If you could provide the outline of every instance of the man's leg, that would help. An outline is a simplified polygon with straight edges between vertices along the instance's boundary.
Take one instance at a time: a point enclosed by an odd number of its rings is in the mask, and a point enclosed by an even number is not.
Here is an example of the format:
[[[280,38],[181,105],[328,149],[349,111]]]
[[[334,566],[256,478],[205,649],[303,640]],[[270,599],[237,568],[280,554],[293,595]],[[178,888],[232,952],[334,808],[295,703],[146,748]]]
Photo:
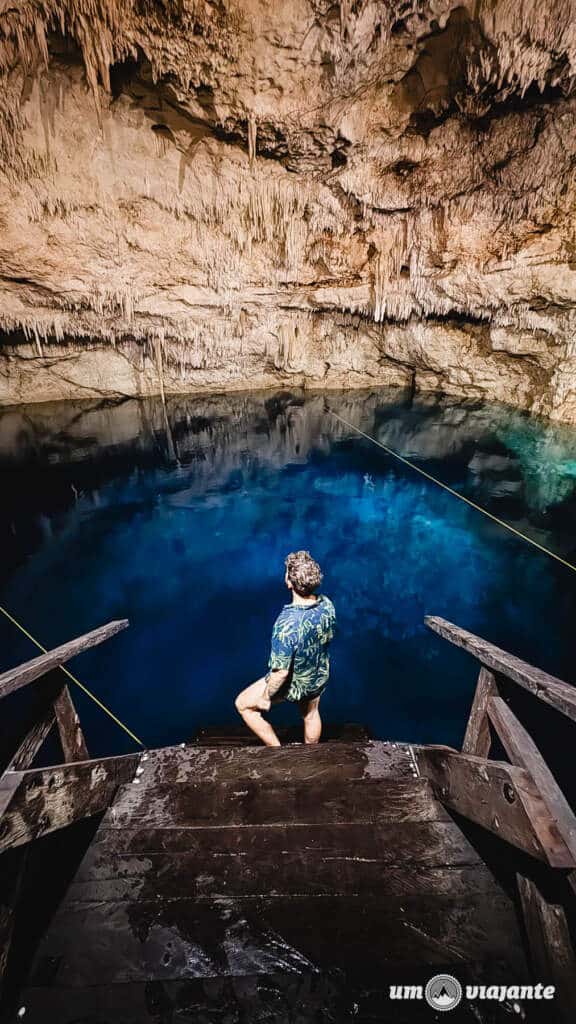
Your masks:
[[[322,722],[319,711],[320,697],[316,697],[311,700],[301,702],[301,707],[304,723],[304,742],[307,744],[317,744],[320,740],[322,729]]]
[[[236,699],[235,706],[245,723],[265,745],[273,747],[282,746],[272,726],[262,716],[261,712],[270,710],[271,703],[266,693],[267,679],[263,677],[240,693]]]

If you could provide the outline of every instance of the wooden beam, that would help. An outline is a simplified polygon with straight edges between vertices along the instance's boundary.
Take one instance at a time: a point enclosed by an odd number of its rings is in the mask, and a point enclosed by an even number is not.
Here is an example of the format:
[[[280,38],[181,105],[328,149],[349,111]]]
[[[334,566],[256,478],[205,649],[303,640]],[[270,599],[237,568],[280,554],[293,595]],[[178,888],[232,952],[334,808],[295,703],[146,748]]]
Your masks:
[[[4,747],[8,761],[3,763],[2,771],[14,771],[25,770],[31,767],[38,752],[55,724],[54,701],[62,689],[64,683],[61,674],[53,673],[40,686],[32,688],[27,695],[21,721],[17,729],[7,727],[4,731],[4,736],[0,737],[0,746]]]
[[[576,960],[564,911],[561,906],[548,903],[534,882],[518,874],[517,881],[528,943],[534,980],[555,987],[555,997],[549,1008],[556,1012],[550,1014],[551,1018],[565,1024],[576,1020]]]
[[[490,697],[498,694],[494,675],[482,666],[479,675],[474,699],[462,747],[462,753],[484,757],[488,756],[491,746],[491,736],[487,710]]]
[[[128,620],[117,620],[109,623],[35,658],[0,675],[0,698],[4,697],[60,666],[84,651],[98,645],[127,627],[129,624]]]
[[[560,833],[576,862],[576,817],[553,775],[532,738],[500,696],[490,698],[488,705],[488,714],[512,763],[525,768],[532,777],[551,815],[555,819]]]
[[[21,845],[64,827],[78,820],[101,813],[108,807],[119,785],[132,781],[141,755],[135,754],[81,762],[44,769],[5,773],[0,780],[0,809],[5,810],[0,819],[0,851]]]
[[[556,867],[569,868],[576,866],[576,862],[559,832],[556,822],[542,799],[530,774],[523,768],[462,754],[448,747],[427,746],[413,748],[422,774],[431,779],[438,798],[444,805],[471,821],[485,828],[521,850]]]
[[[22,772],[5,772],[0,778],[0,831],[2,818],[18,788]]]
[[[426,625],[445,639],[476,657],[485,667],[503,675],[515,682],[571,719],[576,721],[576,687],[560,680],[508,653],[503,650],[442,618],[428,616],[424,619]]]
[[[55,723],[55,715],[54,708],[51,703],[45,710],[43,714],[30,729],[16,751],[7,767],[7,771],[20,771],[29,768]]]
[[[65,762],[74,762],[85,761],[89,759],[88,750],[81,727],[79,718],[71,697],[68,686],[64,686],[54,702],[54,709]]]

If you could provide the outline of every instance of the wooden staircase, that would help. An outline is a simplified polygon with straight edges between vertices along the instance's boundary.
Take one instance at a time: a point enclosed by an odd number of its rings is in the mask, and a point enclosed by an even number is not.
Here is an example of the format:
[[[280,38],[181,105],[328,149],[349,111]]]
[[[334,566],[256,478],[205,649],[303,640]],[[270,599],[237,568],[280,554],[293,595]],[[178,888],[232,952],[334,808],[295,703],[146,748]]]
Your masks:
[[[576,719],[576,688],[443,619],[427,618],[429,628],[476,658],[481,669],[462,749],[372,741],[362,727],[328,728],[319,747],[303,747],[286,731],[280,750],[258,747],[246,732],[205,729],[192,744],[91,760],[68,687],[53,669],[125,628],[125,621],[111,623],[0,675],[0,699],[33,683],[33,702],[21,735],[15,736],[0,776],[0,977],[4,1020],[59,1024],[399,1024],[441,1019],[422,996],[430,976],[446,971],[470,986],[552,985],[553,1002],[463,1001],[450,1014],[452,1024],[495,1024],[512,1019],[545,1024],[572,1024],[576,1019],[576,798],[569,758]],[[34,766],[48,736],[59,733],[63,762],[47,768]],[[391,986],[415,986],[419,999],[391,998]]]
[[[464,833],[434,796],[429,780],[419,776],[411,746],[363,740],[324,743],[317,747],[289,745],[276,750],[233,745],[221,734],[215,746],[189,745],[145,753],[133,781],[118,790],[38,950],[20,1001],[29,1024],[213,1024],[310,1024],[314,1022],[398,1022],[436,1019],[427,1003],[390,1000],[390,984],[424,984],[433,975],[446,970],[464,981],[492,984],[527,980],[514,907]],[[481,1006],[461,1005],[451,1016],[452,1021],[509,1020],[509,1008],[491,1005],[489,1018]]]

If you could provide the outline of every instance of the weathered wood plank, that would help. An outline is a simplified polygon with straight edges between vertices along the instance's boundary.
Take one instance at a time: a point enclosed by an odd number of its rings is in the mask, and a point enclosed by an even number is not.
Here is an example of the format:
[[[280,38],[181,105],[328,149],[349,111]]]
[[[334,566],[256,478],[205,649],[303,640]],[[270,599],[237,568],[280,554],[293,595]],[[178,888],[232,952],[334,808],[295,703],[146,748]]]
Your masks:
[[[124,629],[129,625],[128,620],[119,620],[111,622],[39,656],[0,675],[0,698],[4,697],[60,666],[84,651],[100,644]]]
[[[528,942],[534,977],[541,983],[555,986],[555,997],[550,1016],[562,1023],[576,1020],[576,959],[564,910],[561,906],[548,903],[534,881],[518,874],[517,881]]]
[[[18,789],[23,773],[10,771],[3,774],[0,778],[0,821]]]
[[[415,778],[383,781],[376,779],[358,781],[344,778],[338,783],[320,778],[312,787],[306,782],[273,782],[267,785],[249,780],[235,783],[204,782],[178,783],[162,783],[155,786],[126,786],[118,795],[107,817],[107,828],[120,828],[144,825],[149,828],[211,825],[228,826],[310,823],[449,820],[447,812],[436,799],[427,780]]]
[[[576,721],[576,687],[546,673],[467,631],[441,618],[427,616],[425,620],[426,625],[441,636],[474,656],[485,666],[493,671],[504,675],[570,718]]]
[[[0,810],[4,810],[0,818],[0,851],[18,846],[84,818],[103,812],[108,806],[120,784],[127,782],[133,777],[141,755],[126,755],[44,769],[6,773],[0,780]]]
[[[445,867],[454,864],[479,863],[481,856],[467,841],[458,827],[450,818],[446,821],[380,822],[366,824],[345,822],[328,824],[251,825],[226,827],[192,827],[154,828],[143,822],[122,828],[108,828],[108,813],[97,831],[82,866],[93,861],[103,863],[112,856],[126,854],[191,853],[204,851],[207,844],[224,853],[234,848],[243,853],[253,849],[255,857],[281,857],[281,851],[297,845],[318,857],[330,856],[334,851],[326,846],[326,835],[331,836],[345,851],[348,842],[360,841],[360,836],[372,831],[375,840],[388,863],[412,863],[421,857],[424,865]],[[408,842],[412,851],[407,853]]]
[[[378,898],[368,901],[363,897],[315,897],[267,898],[262,900],[209,902],[180,900],[68,905],[59,911],[37,957],[32,985],[51,969],[50,984],[73,988],[89,985],[181,978],[244,976],[254,973],[295,972],[326,966],[379,973],[386,966],[414,963],[455,965],[488,956],[492,959],[507,958],[517,935],[511,902],[495,894],[492,900],[481,894],[464,901],[447,896]]]
[[[266,974],[264,985],[261,972],[243,976],[241,984],[234,975],[216,979],[212,977],[144,983],[138,982],[92,986],[88,988],[39,986],[26,989],[21,999],[26,1008],[26,1024],[143,1024],[164,1024],[181,1021],[191,1024],[231,1024],[265,1022],[280,1024],[290,1021],[302,1021],[302,1010],[305,1006],[305,1024],[323,1024],[327,1021],[342,1020],[341,1007],[359,1001],[360,995],[353,1001],[344,979],[335,981],[333,972],[322,973],[313,967],[296,971],[280,971],[276,974]],[[396,1016],[387,1018],[387,1024],[397,1024]],[[385,983],[390,985],[390,975],[386,973]],[[477,1019],[469,1024],[482,1024]],[[383,985],[380,995],[386,990]]]
[[[433,782],[437,796],[445,805],[469,820],[485,828],[515,846],[555,867],[570,868],[574,866],[573,858],[558,830],[557,824],[544,803],[530,774],[523,768],[462,754],[447,747],[415,747],[415,752],[422,774]]]
[[[90,887],[100,882],[97,899],[166,897],[173,898],[185,892],[195,896],[220,895],[260,895],[268,892],[311,893],[347,892],[379,887],[383,874],[400,879],[409,874],[409,865],[418,865],[421,869],[480,864],[480,856],[453,822],[411,822],[388,824],[372,824],[261,826],[192,829],[178,830],[177,841],[185,844],[181,853],[169,847],[165,853],[152,853],[147,842],[148,828],[140,829],[141,847],[135,855],[116,852],[112,835],[107,846],[92,844],[69,891],[69,898],[80,898],[76,883],[82,884],[82,898],[86,898]],[[122,842],[124,831],[108,830],[108,837],[114,833]]]
[[[23,994],[27,1024],[76,1024],[92,1021],[96,1024],[155,1024],[181,1021],[190,1024],[257,1022],[324,1024],[328,1021],[360,1021],[364,1024],[382,1024],[382,1006],[386,1007],[386,1024],[431,1024],[430,1009],[424,1000],[410,1004],[401,1000],[389,1000],[390,986],[400,984],[425,986],[432,973],[448,965],[437,961],[433,972],[429,965],[383,961],[377,974],[370,978],[335,976],[334,970],[301,967],[298,971],[280,970],[262,976],[261,972],[243,975],[240,983],[235,976],[197,978],[146,983],[134,982],[95,985],[88,988],[30,987]],[[503,974],[493,962],[465,960],[457,963],[458,978],[462,984],[510,984],[511,973]],[[458,1010],[458,1024],[510,1024],[509,1005],[476,1002],[470,1010],[463,1004]]]
[[[41,716],[31,728],[16,751],[7,767],[7,771],[19,771],[29,768],[38,752],[55,724],[55,715],[53,706],[51,703]]]
[[[177,875],[185,857],[192,872],[181,890],[182,895],[188,889],[205,896],[219,886],[240,885],[245,893],[252,894],[262,887],[275,891],[283,884],[294,884],[304,891],[308,880],[339,877],[341,884],[352,883],[366,871],[366,877],[378,882],[381,871],[387,875],[382,884],[410,876],[412,870],[484,867],[478,851],[470,844],[453,821],[352,824],[279,825],[197,828],[149,828],[145,823],[139,828],[110,829],[106,827],[110,816],[110,811],[99,828],[97,837],[88,850],[77,873],[76,882],[89,883],[121,878],[139,878],[154,885],[156,867],[160,864]],[[175,867],[169,868],[170,857]]]
[[[463,753],[486,758],[490,752],[491,742],[490,726],[487,711],[490,697],[497,694],[496,682],[492,673],[482,666],[480,671],[471,712],[467,726],[462,748]]]
[[[240,782],[244,780],[265,780],[266,785],[278,782],[299,780],[340,779],[345,776],[350,779],[414,777],[409,745],[370,741],[363,743],[344,743],[309,746],[298,744],[273,749],[261,746],[253,748],[209,748],[191,746],[149,751],[144,755],[142,785],[164,782],[186,782],[210,780]]]
[[[89,759],[89,755],[79,718],[72,700],[68,686],[64,686],[54,702],[54,710],[65,761],[74,762],[85,761]]]
[[[532,738],[501,697],[491,697],[488,706],[488,713],[493,724],[512,763],[525,768],[531,776],[551,815],[555,820],[561,835],[572,854],[576,866],[576,817],[550,769],[547,765]]]

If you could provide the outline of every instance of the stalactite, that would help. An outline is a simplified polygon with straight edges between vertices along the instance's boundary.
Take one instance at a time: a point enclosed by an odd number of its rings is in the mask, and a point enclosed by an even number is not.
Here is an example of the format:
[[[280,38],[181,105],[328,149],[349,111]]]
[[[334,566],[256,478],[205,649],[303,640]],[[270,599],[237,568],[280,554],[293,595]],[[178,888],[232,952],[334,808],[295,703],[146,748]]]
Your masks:
[[[247,131],[248,137],[248,148],[250,165],[253,165],[256,159],[257,151],[257,121],[255,115],[251,114],[248,119],[248,127]]]
[[[16,253],[1,288],[10,301],[0,311],[0,326],[9,331],[22,327],[33,358],[48,361],[55,352],[110,345],[163,383],[216,368],[225,376],[239,357],[270,359],[288,373],[303,365],[302,305],[327,321],[326,331],[310,320],[321,350],[343,357],[352,331],[371,330],[377,338],[418,318],[468,318],[512,330],[543,330],[565,346],[569,320],[569,272],[576,245],[572,187],[574,104],[553,93],[553,105],[535,96],[536,88],[569,92],[576,53],[567,0],[553,0],[547,12],[534,0],[481,0],[472,14],[475,45],[437,59],[432,78],[447,82],[448,97],[440,118],[434,105],[397,103],[396,83],[421,72],[448,23],[451,7],[441,0],[407,0],[400,8],[382,0],[341,1],[339,12],[318,1],[308,69],[316,91],[307,101],[291,28],[269,33],[269,11],[257,13],[273,51],[271,78],[256,101],[247,52],[238,63],[228,57],[250,43],[252,29],[231,40],[235,5],[186,0],[177,4],[129,0],[21,0],[0,15],[0,151],[18,150],[19,172],[5,160],[0,171],[2,189],[15,197],[18,215],[8,226],[39,240],[40,255]],[[56,28],[80,48],[89,85],[116,145],[105,147],[78,68],[47,64],[50,32]],[[136,53],[143,68],[137,84],[150,92],[146,100],[128,91],[112,103],[106,95],[111,64]],[[540,229],[544,239],[559,233],[542,258],[559,268],[558,307],[548,316],[529,307],[533,293],[553,303],[556,288],[538,267]],[[76,116],[78,167],[66,136],[66,119],[55,98],[65,81],[83,114]],[[193,151],[186,134],[197,118],[207,131]],[[21,98],[26,71],[37,77],[22,117]],[[87,265],[76,276],[74,261],[80,252]],[[229,74],[243,82],[235,97]],[[449,63],[462,59],[453,82]],[[85,153],[94,153],[97,172],[89,166]],[[23,263],[34,265],[24,284]]]

